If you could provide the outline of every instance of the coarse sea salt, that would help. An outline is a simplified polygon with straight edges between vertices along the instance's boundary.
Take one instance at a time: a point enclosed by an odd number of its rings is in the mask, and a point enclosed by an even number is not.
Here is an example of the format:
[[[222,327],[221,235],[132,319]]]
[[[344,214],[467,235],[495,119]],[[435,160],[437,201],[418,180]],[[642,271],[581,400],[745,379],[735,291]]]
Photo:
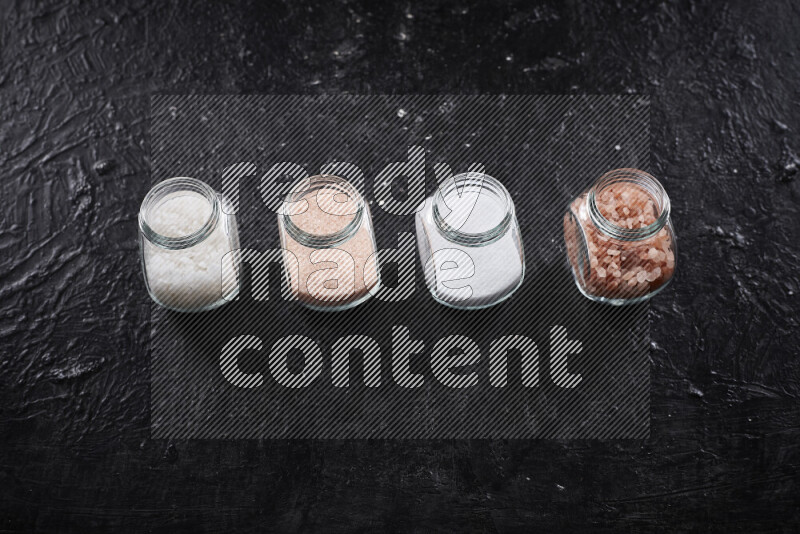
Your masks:
[[[158,304],[180,311],[195,311],[213,308],[230,300],[238,291],[238,233],[234,216],[224,213],[221,200],[211,189],[198,191],[180,188],[180,182],[173,187],[163,186],[164,182],[154,187],[155,195],[145,199],[140,218],[149,229],[141,238],[141,252],[149,293]]]

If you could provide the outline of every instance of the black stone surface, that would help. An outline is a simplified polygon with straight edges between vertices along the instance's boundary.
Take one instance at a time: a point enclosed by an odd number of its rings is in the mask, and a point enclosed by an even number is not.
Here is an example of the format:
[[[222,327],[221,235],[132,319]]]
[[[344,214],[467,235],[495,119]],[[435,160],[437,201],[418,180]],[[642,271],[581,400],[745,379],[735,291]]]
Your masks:
[[[800,463],[799,250],[798,168],[800,164],[797,4],[786,0],[771,2],[512,3],[471,5],[449,2],[410,4],[254,2],[238,4],[106,2],[0,2],[0,393],[0,530],[9,531],[432,531],[796,531],[800,526],[798,468]],[[678,279],[652,302],[652,418],[650,438],[635,442],[549,441],[150,441],[146,344],[150,311],[138,267],[135,214],[148,186],[148,96],[153,93],[646,93],[652,95],[652,169],[669,190],[680,247]]]

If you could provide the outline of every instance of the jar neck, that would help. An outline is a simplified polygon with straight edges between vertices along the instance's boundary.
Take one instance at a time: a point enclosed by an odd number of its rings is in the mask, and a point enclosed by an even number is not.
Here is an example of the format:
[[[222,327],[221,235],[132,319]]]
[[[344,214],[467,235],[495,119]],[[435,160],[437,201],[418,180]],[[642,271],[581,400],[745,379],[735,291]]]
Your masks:
[[[361,226],[366,208],[363,198],[356,188],[348,181],[340,177],[332,175],[320,175],[302,179],[293,186],[280,209],[280,215],[285,229],[289,236],[301,245],[311,248],[332,248],[345,242],[355,235]],[[348,217],[348,222],[340,229],[331,233],[316,233],[303,229],[293,220],[294,216],[302,213],[307,209],[318,209],[325,213],[325,216]],[[329,212],[320,204],[318,196],[321,192],[330,196],[330,200],[324,203]],[[346,203],[338,203],[334,197],[345,194],[348,198],[347,205],[343,207],[336,205]],[[310,203],[316,203],[317,208],[313,208]]]
[[[146,196],[139,211],[138,220],[140,231],[145,238],[153,244],[165,249],[174,250],[184,249],[194,246],[203,241],[211,234],[218,224],[221,209],[219,197],[211,187],[199,180],[187,177],[177,177],[160,182],[151,189]],[[196,194],[208,201],[211,208],[209,217],[198,230],[188,235],[182,236],[166,236],[154,230],[151,225],[152,218],[165,200],[169,197],[178,195],[180,193],[191,193]]]
[[[590,219],[600,232],[611,238],[624,241],[636,241],[650,238],[658,233],[669,222],[670,210],[670,200],[662,186],[652,175],[641,170],[629,168],[610,171],[597,180],[590,189],[587,196],[587,208]],[[641,188],[652,200],[656,211],[656,220],[649,225],[633,229],[620,226],[609,220],[602,214],[597,204],[597,197],[604,191],[613,186],[626,185]]]
[[[468,246],[478,246],[487,244],[502,237],[510,226],[514,216],[514,206],[509,193],[501,183],[485,173],[469,172],[460,174],[440,185],[433,197],[432,213],[435,224],[445,237],[450,241]],[[485,213],[482,208],[480,212],[473,210],[479,202],[484,206],[492,206],[491,213]],[[487,201],[481,203],[481,197]],[[472,231],[465,231],[467,226]],[[482,220],[473,221],[477,218]]]

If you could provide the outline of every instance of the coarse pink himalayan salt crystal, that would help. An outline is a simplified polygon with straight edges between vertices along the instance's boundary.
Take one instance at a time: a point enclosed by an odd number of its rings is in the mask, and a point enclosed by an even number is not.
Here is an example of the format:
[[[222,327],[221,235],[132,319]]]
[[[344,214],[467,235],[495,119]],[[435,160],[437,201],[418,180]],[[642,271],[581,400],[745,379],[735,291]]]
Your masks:
[[[625,241],[615,239],[606,235],[594,225],[588,214],[585,193],[571,203],[571,211],[576,214],[586,239],[589,266],[584,269],[585,290],[588,294],[615,299],[633,298],[652,292],[671,279],[675,268],[675,256],[672,238],[665,227],[653,236],[643,240]],[[659,216],[657,205],[645,189],[631,183],[616,183],[602,190],[596,197],[597,210],[610,223],[624,229],[640,229],[653,224]],[[565,233],[570,261],[575,269],[577,260],[577,245],[572,222],[568,213],[565,219]]]

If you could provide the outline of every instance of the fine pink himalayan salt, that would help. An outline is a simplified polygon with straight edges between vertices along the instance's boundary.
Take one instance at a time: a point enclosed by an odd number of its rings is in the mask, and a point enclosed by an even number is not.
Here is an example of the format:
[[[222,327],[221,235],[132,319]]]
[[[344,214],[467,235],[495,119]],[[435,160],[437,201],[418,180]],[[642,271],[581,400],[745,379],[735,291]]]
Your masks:
[[[315,180],[324,177],[311,177],[311,188],[306,184],[295,189],[307,188],[307,192],[294,197],[294,201],[303,207],[291,216],[291,221],[300,232],[309,239],[291,235],[282,224],[282,241],[286,266],[292,291],[299,300],[314,307],[327,308],[341,307],[364,299],[379,282],[375,243],[369,209],[355,190],[348,188],[348,195],[336,183],[328,185],[324,181],[314,186]],[[333,235],[342,232],[346,233],[345,239],[329,246],[314,241],[315,237]],[[361,223],[349,233],[348,228],[356,217],[359,205],[362,211]]]
[[[610,298],[631,298],[652,292],[671,279],[675,268],[675,258],[672,237],[665,227],[653,236],[642,240],[625,241],[612,238],[599,229],[589,218],[586,203],[586,196],[582,195],[575,200],[571,207],[573,213],[579,214],[578,221],[582,226],[588,250],[589,267],[584,289],[588,294]],[[597,210],[610,223],[621,228],[634,230],[646,227],[654,223],[658,217],[657,207],[650,195],[643,188],[630,184],[621,183],[610,186],[599,193],[596,198]],[[574,262],[574,254],[570,254],[570,259]]]

